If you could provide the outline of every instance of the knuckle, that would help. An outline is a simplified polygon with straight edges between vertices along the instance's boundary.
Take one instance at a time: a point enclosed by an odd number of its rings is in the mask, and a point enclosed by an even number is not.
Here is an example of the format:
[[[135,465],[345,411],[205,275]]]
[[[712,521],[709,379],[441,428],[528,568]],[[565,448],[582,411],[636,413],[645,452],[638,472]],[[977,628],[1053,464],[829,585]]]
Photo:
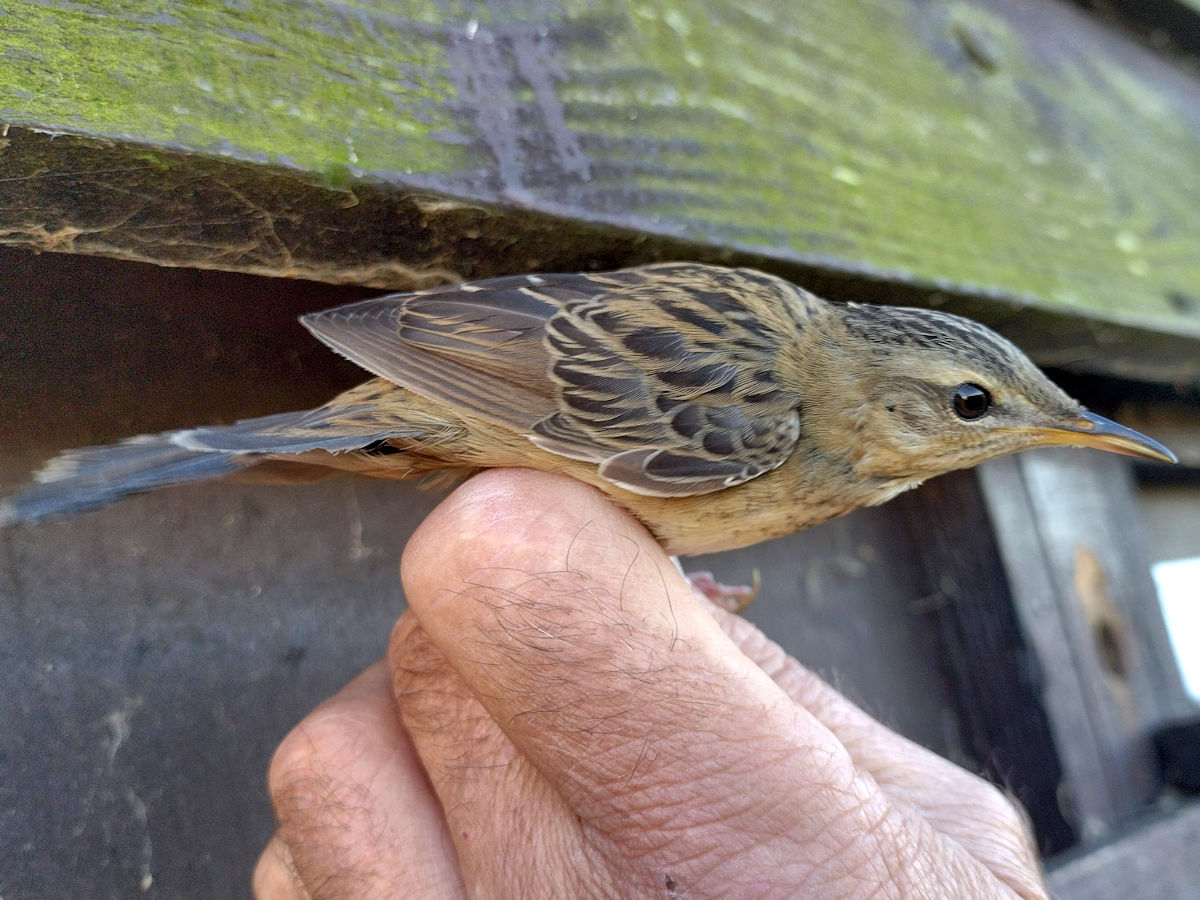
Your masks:
[[[328,779],[328,772],[337,770],[337,762],[349,737],[344,720],[324,716],[318,711],[295,727],[281,742],[270,761],[267,774],[268,790],[279,812],[282,803],[313,792]]]
[[[983,784],[982,789],[981,805],[983,812],[999,829],[1023,836],[1029,833],[1029,816],[1018,800],[1010,794],[991,784]]]
[[[388,648],[388,662],[392,675],[394,692],[398,697],[417,692],[437,684],[452,674],[449,662],[444,655],[433,643],[426,632],[410,618],[402,618],[393,631]]]
[[[287,846],[277,833],[270,841],[261,855],[252,874],[251,888],[253,897],[257,900],[309,900],[310,895],[299,882]]]
[[[311,778],[316,768],[316,759],[312,742],[304,726],[298,726],[284,738],[276,750],[269,764],[267,776],[268,792],[276,801],[293,790],[296,785]]]

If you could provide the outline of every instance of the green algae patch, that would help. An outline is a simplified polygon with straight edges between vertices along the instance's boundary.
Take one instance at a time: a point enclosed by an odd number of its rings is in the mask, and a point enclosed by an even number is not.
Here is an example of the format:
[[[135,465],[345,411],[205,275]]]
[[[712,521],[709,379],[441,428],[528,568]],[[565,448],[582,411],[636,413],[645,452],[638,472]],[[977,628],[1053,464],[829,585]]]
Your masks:
[[[837,273],[858,273],[918,289],[999,300],[1006,316],[1013,306],[1183,336],[1200,337],[1200,113],[1193,74],[1070,5],[1009,0],[866,0],[803,4],[766,0],[509,1],[503,4],[418,2],[190,2],[148,12],[144,3],[0,2],[0,121],[129,145],[151,184],[187,183],[187,173],[155,181],[161,168],[193,167],[192,154],[284,172],[329,192],[323,202],[340,209],[361,202],[365,186],[411,197],[427,212],[443,203],[487,206],[490,218],[535,211],[584,228],[604,227],[674,241],[685,256],[731,253]],[[248,233],[289,220],[286,190],[272,188],[281,208],[237,205]],[[255,270],[292,272],[306,242],[302,221],[279,256],[254,260]],[[438,267],[453,269],[462,245],[452,240],[437,257]],[[205,264],[239,266],[238,257],[208,255]],[[560,230],[564,249],[575,239],[571,229]],[[353,225],[330,212],[315,219]],[[236,222],[222,238],[236,246]],[[38,217],[32,198],[21,215]]]
[[[404,168],[432,173],[451,171],[469,163],[461,147],[430,139],[431,132],[452,127],[444,101],[451,92],[441,45],[433,39],[414,39],[414,30],[436,18],[437,3],[413,3],[402,17],[363,5],[194,2],[156,6],[137,2],[112,2],[94,5],[6,3],[0,22],[0,115],[8,122],[144,141],[206,153],[262,160],[328,175],[335,182],[349,170]]]

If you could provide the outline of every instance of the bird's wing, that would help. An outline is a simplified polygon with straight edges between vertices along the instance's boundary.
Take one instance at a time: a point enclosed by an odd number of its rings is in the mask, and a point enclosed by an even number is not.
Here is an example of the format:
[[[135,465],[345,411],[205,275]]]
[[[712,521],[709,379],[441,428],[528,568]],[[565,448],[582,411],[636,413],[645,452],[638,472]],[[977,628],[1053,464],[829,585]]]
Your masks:
[[[557,407],[548,374],[550,362],[543,338],[547,321],[560,310],[556,297],[566,298],[581,288],[587,290],[587,276],[549,276],[545,282],[535,277],[518,276],[405,294],[384,296],[304,316],[300,321],[324,343],[369,371],[417,393],[523,432]]]
[[[791,453],[800,435],[799,399],[783,388],[775,377],[775,362],[782,342],[795,337],[777,324],[785,315],[760,315],[762,305],[794,303],[795,289],[780,280],[756,273],[685,264],[663,264],[598,275],[576,274],[511,277],[370,300],[304,317],[303,322],[322,341],[366,369],[415,392],[524,433],[539,447],[559,455],[596,462],[603,477],[636,493],[669,496],[707,493],[746,481],[780,465]]]

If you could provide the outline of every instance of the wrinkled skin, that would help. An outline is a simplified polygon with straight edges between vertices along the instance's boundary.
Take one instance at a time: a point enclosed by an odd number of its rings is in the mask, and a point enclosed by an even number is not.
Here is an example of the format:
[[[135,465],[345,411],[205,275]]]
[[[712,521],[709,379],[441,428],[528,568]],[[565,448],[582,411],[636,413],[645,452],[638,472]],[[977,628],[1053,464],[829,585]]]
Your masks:
[[[859,710],[743,620],[703,603],[642,526],[597,491],[567,478],[523,470],[492,470],[462,486],[423,524],[404,552],[402,575],[411,606],[395,626],[386,660],[373,665],[299,724],[278,748],[269,777],[280,828],[260,859],[253,883],[258,898],[497,897],[1046,897],[1035,853],[1021,814],[1002,794],[981,780],[891,732]]]

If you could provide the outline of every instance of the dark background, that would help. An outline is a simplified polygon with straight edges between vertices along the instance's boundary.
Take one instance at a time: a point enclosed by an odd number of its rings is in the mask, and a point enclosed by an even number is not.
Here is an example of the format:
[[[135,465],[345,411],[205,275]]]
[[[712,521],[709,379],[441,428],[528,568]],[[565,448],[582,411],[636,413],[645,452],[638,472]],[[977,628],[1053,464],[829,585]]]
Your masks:
[[[207,483],[166,490],[77,518],[0,530],[0,897],[247,896],[253,863],[273,830],[264,777],[273,748],[301,717],[383,653],[391,626],[405,606],[396,571],[404,542],[439,497],[406,484],[341,478],[307,486]],[[312,406],[365,377],[320,345],[296,321],[297,314],[353,300],[371,292],[293,281],[0,249],[0,493],[12,493],[48,457],[67,447],[112,441],[133,434]],[[762,571],[763,589],[748,615],[799,657],[885,722],[949,757],[978,766],[958,745],[958,725],[943,667],[947,652],[930,616],[939,596],[912,552],[924,505],[912,493],[883,508],[862,511],[796,536],[686,564],[711,569],[725,582],[749,581],[754,566]]]

